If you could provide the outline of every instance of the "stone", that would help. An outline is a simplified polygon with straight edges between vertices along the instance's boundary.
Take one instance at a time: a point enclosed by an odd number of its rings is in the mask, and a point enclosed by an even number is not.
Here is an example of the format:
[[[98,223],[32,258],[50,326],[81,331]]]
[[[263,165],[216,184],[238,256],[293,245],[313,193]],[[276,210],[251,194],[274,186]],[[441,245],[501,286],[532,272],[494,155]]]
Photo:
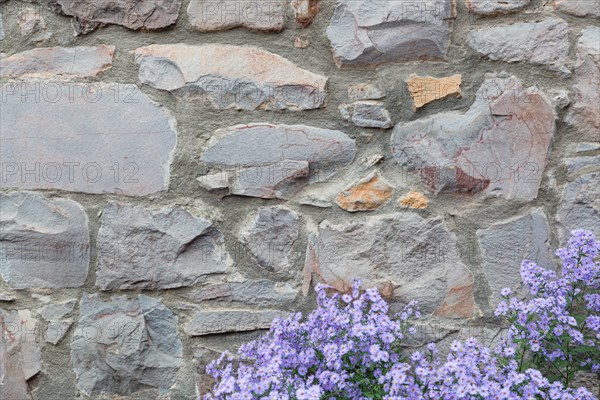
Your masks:
[[[243,196],[257,197],[267,199],[272,199],[274,198],[287,200],[291,198],[296,194],[307,184],[306,179],[309,175],[309,163],[306,161],[283,160],[276,163],[264,166],[242,168],[236,171],[230,190],[232,194]]]
[[[248,310],[231,309],[229,310],[214,310],[198,311],[190,322],[186,325],[185,330],[189,336],[202,336],[206,335],[233,332],[251,331],[270,328],[272,321],[276,318],[282,318],[287,317],[288,313],[276,310],[262,310],[258,311]]]
[[[422,313],[468,318],[474,311],[472,275],[462,262],[457,250],[457,239],[448,229],[441,218],[425,219],[412,211],[387,215],[378,215],[358,220],[336,223],[326,220],[320,223],[317,237],[309,238],[304,274],[306,290],[306,277],[313,274],[340,291],[349,291],[353,278],[360,278],[365,288],[376,287],[400,301],[418,300]]]
[[[554,0],[554,6],[555,10],[568,14],[573,15],[579,17],[591,17],[600,18],[600,0]]]
[[[149,0],[142,2],[134,2],[127,0],[83,0],[75,2],[71,0],[51,0],[46,5],[59,14],[73,17],[72,23],[77,35],[89,33],[99,27],[108,24],[120,25],[133,30],[154,30],[168,27],[176,22],[181,6],[181,0]]]
[[[240,303],[251,305],[267,306],[275,304],[284,304],[293,302],[298,292],[288,283],[278,283],[268,280],[257,280],[255,281],[229,282],[216,284],[194,290],[187,296],[192,300],[198,302],[213,300]]]
[[[77,302],[76,300],[70,300],[63,303],[49,305],[41,308],[38,312],[43,319],[47,321],[56,321],[62,319],[72,312]]]
[[[582,170],[588,168],[596,168],[600,167],[600,154],[595,156],[583,156],[571,158],[565,158],[565,164],[567,168],[567,172],[570,174],[578,173]]]
[[[59,47],[37,48],[19,53],[0,60],[0,77],[7,77],[25,79],[31,78],[67,80],[78,78],[86,78],[95,77],[112,67],[112,62],[116,46],[98,45],[99,46],[83,46],[67,48]],[[50,102],[59,96],[57,89],[45,92]],[[93,101],[95,96],[90,96]]]
[[[246,245],[257,261],[260,266],[271,272],[280,272],[290,268],[293,264],[294,259],[290,260],[291,255],[293,254],[294,244],[297,240],[299,235],[299,216],[293,211],[281,206],[276,206],[272,207],[261,207],[249,223],[242,230],[240,234],[240,239],[242,243]]]
[[[389,112],[384,106],[382,102],[372,101],[361,101],[350,104],[344,104],[340,105],[340,111],[344,119],[352,121],[357,127],[376,128],[387,129],[393,126]]]
[[[178,334],[178,317],[156,299],[142,295],[129,301],[126,296],[115,296],[107,301],[101,300],[97,294],[84,293],[80,303],[80,318],[74,332],[71,347],[71,359],[77,378],[77,389],[85,395],[95,398],[103,394],[127,395],[143,388],[158,388],[161,393],[166,393],[175,382],[177,372],[183,361],[183,346]]]
[[[568,147],[568,151],[572,153],[577,153],[577,154],[600,149],[600,143],[588,142],[585,142],[581,143],[571,143]]]
[[[299,35],[294,38],[294,45],[296,48],[305,49],[309,47],[310,45],[310,41],[305,37],[301,35]]]
[[[197,179],[201,187],[209,192],[217,194],[225,195],[229,194],[229,174],[225,172],[219,172],[217,173],[208,174],[198,177]]]
[[[519,62],[526,62],[533,65],[542,65],[564,77],[568,77],[571,73],[565,65],[569,54],[568,25],[563,19],[553,18],[537,22],[516,23],[477,30],[468,34],[467,39],[469,46],[479,54],[495,61],[501,61],[510,63]]]
[[[243,1],[231,0],[191,0],[187,9],[188,17],[191,25],[196,29],[203,32],[221,31],[241,27],[255,31],[278,32],[283,31],[285,24],[285,14],[286,0],[280,0],[263,1],[255,0],[247,0]]]
[[[3,27],[3,20],[2,13],[0,13],[0,41],[5,39],[5,33]]]
[[[42,368],[41,361],[41,353],[38,346],[36,333],[37,321],[33,318],[30,310],[6,311],[0,308],[0,324],[2,331],[0,346],[0,376],[2,384],[0,386],[0,399],[30,400],[32,398],[27,381],[39,373]]]
[[[98,251],[98,260],[96,274],[96,285],[102,290],[151,289],[169,289],[194,285],[209,275],[225,273],[233,261],[225,249],[223,236],[209,221],[191,214],[181,207],[154,209],[110,201],[102,213],[97,243]]]
[[[336,66],[375,65],[390,62],[402,62],[422,60],[441,61],[446,60],[453,20],[456,16],[454,0],[424,0],[420,1],[404,0],[393,1],[381,0],[339,0],[327,30],[327,36],[331,42]]]
[[[410,96],[413,101],[413,111],[415,111],[423,106],[436,100],[452,97],[461,97],[461,84],[462,76],[458,74],[446,77],[438,78],[428,76],[422,77],[412,73],[406,82]]]
[[[365,211],[372,211],[386,204],[392,197],[394,189],[391,185],[376,172],[373,172],[366,177],[352,184],[339,193],[336,199],[336,204],[345,210],[350,212]]]
[[[139,78],[141,82],[156,88],[169,91],[178,96],[188,99],[198,99],[210,102],[217,109],[264,110],[289,110],[294,111],[320,108],[325,104],[327,77],[316,74],[301,68],[285,58],[270,52],[254,47],[217,44],[191,45],[183,44],[161,45],[157,44],[135,49],[135,60],[139,65]]]
[[[585,174],[566,184],[563,190],[562,197],[557,210],[556,219],[558,227],[558,234],[559,242],[564,246],[569,238],[572,230],[580,228],[590,230],[595,233],[596,237],[600,237],[600,184],[600,172]]]
[[[19,12],[17,16],[18,22],[20,29],[21,36],[26,36],[31,35],[38,32],[46,30],[46,25],[45,20],[41,14],[34,9],[30,8],[26,8]],[[75,57],[73,60],[77,60]]]
[[[513,13],[521,10],[529,4],[531,0],[464,0],[470,12],[480,15],[492,15]]]
[[[363,83],[351,85],[348,88],[348,95],[351,99],[356,100],[376,100],[381,99],[385,97],[385,93],[377,84]]]
[[[45,333],[44,334],[44,340],[48,343],[56,345],[64,338],[73,323],[72,319],[66,319],[68,320],[51,321],[47,324]]]
[[[99,83],[84,84],[49,81],[31,82],[10,82],[1,86],[2,105],[0,109],[0,148],[2,187],[7,188],[63,190],[88,193],[130,195],[141,196],[166,190],[169,184],[170,168],[176,145],[176,122],[165,109],[152,101],[134,85]]]
[[[378,164],[384,161],[385,157],[383,154],[379,153],[375,154],[373,154],[366,157],[365,157],[364,161],[364,165],[368,168]]]
[[[413,190],[399,200],[399,204],[404,207],[407,207],[417,209],[424,209],[428,207],[429,200],[424,194],[414,190]]]
[[[57,197],[49,198],[38,193],[26,192],[10,192],[0,194],[0,220],[3,228],[0,234],[0,254],[2,261],[0,268],[2,279],[10,286],[16,289],[35,288],[56,288],[79,287],[85,283],[89,267],[90,249],[88,217],[80,204],[70,199]]]
[[[317,15],[319,10],[319,0],[291,0],[290,6],[293,9],[296,22],[305,28],[311,25],[314,19]]]
[[[276,165],[285,160],[295,160],[290,173],[296,175],[299,163],[308,162],[309,173],[305,180],[301,181],[300,185],[325,181],[352,163],[356,153],[356,144],[354,140],[341,131],[332,130],[302,125],[277,125],[262,123],[250,123],[243,125],[238,125],[218,130],[213,134],[200,160],[209,167],[216,167],[226,170],[238,170],[250,167],[260,167]]]
[[[394,157],[408,171],[418,173],[420,179],[436,194],[441,192],[470,193],[484,192],[491,196],[528,201],[536,198],[547,160],[548,149],[555,131],[555,114],[552,106],[543,93],[535,88],[524,88],[515,77],[486,79],[477,92],[473,103],[467,112],[445,112],[396,126],[393,131],[391,144]]]
[[[574,101],[569,110],[565,118],[567,123],[575,128],[578,133],[582,133],[589,138],[594,138],[595,141],[600,141],[600,106],[600,94],[598,90],[598,82],[600,82],[600,27],[589,27],[582,30],[582,34],[577,43],[577,60],[575,66]]]
[[[525,295],[528,291],[523,289],[520,273],[521,261],[525,259],[533,261],[546,268],[551,268],[553,264],[552,254],[550,250],[550,229],[543,210],[538,208],[525,215],[515,217],[508,220],[494,224],[487,228],[477,230],[476,234],[478,239],[481,253],[483,270],[490,289],[489,305],[494,311],[496,306],[502,299],[500,293],[502,289],[506,287],[511,288],[516,295]]]

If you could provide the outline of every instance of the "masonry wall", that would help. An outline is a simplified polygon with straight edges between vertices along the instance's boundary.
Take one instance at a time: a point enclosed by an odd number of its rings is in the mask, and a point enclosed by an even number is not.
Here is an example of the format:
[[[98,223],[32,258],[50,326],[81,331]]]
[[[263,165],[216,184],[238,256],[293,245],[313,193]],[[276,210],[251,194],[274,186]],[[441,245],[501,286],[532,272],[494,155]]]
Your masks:
[[[519,289],[519,263],[525,257],[555,268],[554,249],[565,242],[571,229],[582,227],[600,234],[599,2],[595,0],[456,0],[338,0],[146,0],[138,2],[100,0],[24,2],[11,0],[0,3],[0,170],[0,298],[2,399],[193,399],[211,386],[203,367],[220,353],[258,336],[275,317],[314,308],[314,284],[325,281],[343,292],[357,276],[368,287],[378,286],[395,307],[417,298],[423,311],[418,341],[447,341],[476,334],[490,341],[500,328],[492,315],[502,287]]]

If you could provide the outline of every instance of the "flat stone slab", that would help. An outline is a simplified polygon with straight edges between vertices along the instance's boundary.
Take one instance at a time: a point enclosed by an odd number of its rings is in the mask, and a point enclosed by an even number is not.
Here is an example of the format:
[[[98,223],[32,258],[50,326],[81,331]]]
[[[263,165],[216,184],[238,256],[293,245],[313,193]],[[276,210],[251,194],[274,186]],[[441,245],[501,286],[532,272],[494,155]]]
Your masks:
[[[411,74],[406,82],[410,97],[413,101],[413,110],[415,111],[427,104],[437,100],[444,99],[450,97],[461,97],[461,91],[462,76],[458,74],[446,77],[438,78],[427,76],[422,77],[415,74]]]
[[[394,189],[389,183],[376,172],[374,172],[350,185],[340,192],[336,198],[336,204],[343,209],[349,212],[368,211],[373,211],[386,204],[392,197]]]
[[[209,101],[215,108],[249,110],[261,109],[266,110],[301,110],[316,109],[325,105],[327,77],[305,70],[283,57],[256,47],[215,44],[191,45],[181,44],[161,45],[157,44],[135,49],[135,61],[140,65],[139,78],[141,82],[156,88],[169,91],[180,97]]]
[[[274,319],[287,317],[288,313],[276,310],[263,310],[259,311],[232,309],[230,310],[219,310],[201,311],[197,312],[185,328],[186,333],[190,336],[199,336],[231,332],[253,331],[263,329],[269,329]]]
[[[202,32],[221,31],[241,27],[254,31],[279,32],[283,30],[285,26],[286,7],[287,5],[286,0],[271,0],[267,1],[251,0],[240,1],[236,0],[191,0],[187,9],[188,17],[191,25],[196,29]]]
[[[392,153],[401,166],[418,174],[422,182],[435,192],[475,193],[483,191],[489,195],[526,201],[536,198],[546,164],[549,146],[555,131],[555,114],[552,106],[543,93],[534,87],[524,88],[515,77],[487,79],[476,93],[476,99],[467,112],[445,112],[396,126],[392,135]]]
[[[298,293],[290,284],[274,282],[269,280],[256,280],[254,281],[228,282],[211,285],[193,290],[187,297],[192,300],[198,302],[215,301],[240,303],[252,305],[270,306],[290,303],[294,301]]]
[[[589,17],[600,18],[600,0],[554,0],[554,6],[555,10],[568,14],[573,15],[579,17]]]
[[[488,15],[507,14],[519,11],[525,7],[530,3],[530,0],[465,0],[465,2],[470,11],[476,14],[483,15]]]
[[[580,176],[572,181],[565,185],[560,203],[558,208],[556,217],[560,243],[566,243],[570,236],[570,232],[575,229],[585,229],[590,230],[595,233],[597,237],[600,236],[600,172],[595,172]]]
[[[331,43],[336,64],[340,66],[375,65],[388,62],[401,62],[423,60],[446,60],[453,20],[456,15],[454,0],[425,0],[421,1],[403,0],[339,0],[327,30],[327,35]]]
[[[90,255],[90,245],[88,219],[83,207],[75,201],[64,198],[49,198],[41,194],[30,192],[12,192],[0,194],[0,220],[2,227],[0,234],[0,274],[6,283],[15,289],[36,288],[62,288],[83,286],[88,274]]]
[[[38,189],[50,189],[89,193],[109,193],[142,196],[168,189],[171,164],[176,145],[176,121],[165,109],[152,101],[134,85],[98,83],[84,84],[49,81],[37,82],[10,82],[1,86],[2,105],[0,109],[0,155],[2,159],[1,183],[3,188]]]
[[[25,79],[29,78],[52,79],[62,79],[67,80],[77,78],[86,78],[95,77],[112,67],[112,62],[116,46],[98,45],[99,46],[57,47],[37,48],[12,55],[6,58],[0,59],[0,77],[8,77]]]
[[[153,210],[138,206],[114,202],[110,202],[103,211],[98,236],[98,261],[96,273],[96,285],[103,290],[148,289],[169,289],[192,285],[204,279],[207,275],[225,273],[232,262],[231,258],[224,248],[224,238],[210,221],[194,216],[180,207]]]

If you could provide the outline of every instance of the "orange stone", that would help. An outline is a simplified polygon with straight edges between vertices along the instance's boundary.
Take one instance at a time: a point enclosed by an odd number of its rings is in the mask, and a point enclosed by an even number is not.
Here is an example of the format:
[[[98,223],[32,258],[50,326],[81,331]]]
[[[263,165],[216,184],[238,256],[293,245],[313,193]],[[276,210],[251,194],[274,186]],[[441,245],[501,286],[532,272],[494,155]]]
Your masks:
[[[373,210],[387,203],[393,195],[394,188],[387,183],[384,179],[380,177],[378,173],[375,172],[353,184],[338,194],[336,199],[336,203],[345,210],[350,212],[365,211]]]
[[[452,318],[468,318],[472,317],[477,309],[473,293],[474,283],[474,279],[472,274],[466,270],[462,269],[454,272],[449,281],[449,287],[448,292],[442,304],[433,314],[437,316]]]
[[[461,97],[461,84],[462,76],[458,74],[447,77],[439,78],[430,77],[430,76],[423,77],[412,74],[406,82],[407,84],[409,93],[413,101],[413,109],[414,111],[433,101],[450,97]]]
[[[413,190],[405,196],[401,198],[399,202],[401,206],[413,208],[418,209],[423,209],[428,207],[429,199],[422,193]]]

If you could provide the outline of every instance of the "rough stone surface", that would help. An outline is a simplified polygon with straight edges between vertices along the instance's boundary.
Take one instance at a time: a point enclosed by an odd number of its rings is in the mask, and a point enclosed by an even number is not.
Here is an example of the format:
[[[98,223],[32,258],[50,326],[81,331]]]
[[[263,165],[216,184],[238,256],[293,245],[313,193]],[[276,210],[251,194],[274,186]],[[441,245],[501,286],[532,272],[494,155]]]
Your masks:
[[[18,23],[20,28],[20,32],[22,36],[26,36],[31,35],[38,32],[46,30],[46,25],[45,20],[41,14],[34,9],[30,8],[27,8],[18,13]]]
[[[542,65],[565,76],[570,75],[570,71],[564,65],[567,59],[569,50],[568,31],[568,26],[566,22],[557,18],[537,22],[517,23],[510,25],[499,26],[483,29],[469,33],[467,40],[469,46],[483,56],[495,61],[512,62],[527,62],[534,65]]]
[[[240,235],[241,242],[245,244],[256,259],[259,265],[269,271],[273,271],[277,272],[288,269],[294,261],[289,259],[294,249],[294,244],[298,238],[299,234],[299,217],[295,212],[281,206],[276,206],[272,207],[261,207],[248,225],[244,227]]]
[[[26,189],[51,189],[90,193],[112,193],[128,195],[145,195],[167,189],[170,175],[170,166],[176,145],[175,120],[161,107],[153,102],[134,85],[94,83],[90,85],[44,81],[40,82],[6,83],[0,89],[3,101],[0,110],[0,155],[3,161],[2,186]]]
[[[11,287],[19,289],[30,288],[54,288],[77,287],[83,285],[87,277],[90,252],[88,218],[82,206],[77,202],[64,198],[49,198],[37,193],[27,192],[0,193],[0,219],[2,226],[0,234],[0,253],[1,258],[0,271],[2,278]]]
[[[152,30],[168,27],[176,22],[181,6],[181,0],[151,0],[140,2],[134,2],[127,0],[82,0],[77,2],[70,0],[51,0],[47,5],[52,9],[61,14],[73,17],[73,24],[76,34],[86,34],[105,24],[117,24],[135,30],[141,29]]]
[[[470,11],[476,14],[483,15],[491,15],[512,13],[520,10],[527,6],[530,2],[530,0],[465,0],[465,2]]]
[[[396,126],[392,136],[392,152],[403,167],[410,171],[417,172],[421,180],[437,193],[445,191],[463,193],[473,193],[484,191],[490,195],[504,197],[508,199],[529,200],[536,198],[544,169],[549,146],[555,131],[555,115],[551,104],[539,90],[534,88],[523,88],[515,77],[487,79],[477,92],[475,101],[466,113],[447,112]]]
[[[351,99],[356,100],[375,100],[384,98],[385,94],[384,90],[380,88],[378,84],[362,83],[350,85],[348,89],[348,95]]]
[[[153,45],[135,49],[135,60],[140,65],[139,78],[141,82],[162,90],[168,90],[179,96],[210,101],[216,108],[223,109],[234,108],[244,110],[264,109],[269,110],[303,110],[320,108],[325,102],[327,78],[303,69],[283,57],[258,48],[216,44],[207,44],[196,46],[181,44]]]
[[[77,389],[88,396],[94,396],[102,393],[124,395],[134,392],[143,387],[153,387],[165,392],[174,384],[177,371],[182,362],[183,347],[178,334],[177,317],[157,299],[141,295],[130,301],[124,296],[116,296],[107,302],[103,301],[95,294],[84,293],[80,303],[80,318],[71,343],[71,360],[77,376]]]
[[[233,332],[250,331],[270,328],[272,321],[276,318],[284,318],[288,313],[276,310],[263,310],[259,311],[232,309],[230,310],[222,310],[200,311],[196,313],[191,321],[185,327],[186,333],[191,336],[200,336],[220,333]]]
[[[575,67],[575,78],[576,82],[573,87],[575,94],[573,103],[565,119],[567,123],[575,127],[578,132],[583,133],[588,137],[593,137],[596,141],[600,141],[600,92],[597,87],[600,81],[600,27],[588,27],[583,30],[577,44],[577,61]]]
[[[364,219],[343,223],[335,223],[325,220],[319,226],[318,237],[309,240],[309,246],[304,274],[306,287],[306,279],[312,272],[329,284],[342,291],[349,290],[354,276],[362,279],[365,287],[377,287],[384,292],[404,301],[417,299],[423,312],[440,314],[446,316],[458,316],[467,317],[472,314],[474,305],[472,290],[472,276],[458,256],[456,238],[447,228],[440,218],[425,219],[414,213],[402,213],[389,215],[374,216]]]
[[[0,13],[0,41],[5,39],[5,34],[3,26],[3,20],[2,13]]]
[[[241,27],[256,31],[278,32],[283,30],[285,25],[285,20],[286,0],[280,0],[263,1],[255,0],[247,0],[243,1],[233,0],[191,0],[188,6],[187,11],[191,25],[196,29],[202,32],[220,31],[234,28]]]
[[[0,309],[0,325],[2,329],[2,339],[0,343],[0,379],[2,383],[0,387],[0,399],[28,400],[32,398],[27,381],[41,371],[42,367],[41,353],[36,340],[36,332],[37,322],[32,316],[30,310],[8,311]]]
[[[567,168],[567,172],[570,174],[581,172],[581,170],[588,168],[596,168],[600,167],[600,155],[595,156],[583,156],[565,159],[565,164]]]
[[[370,128],[376,128],[387,129],[393,126],[389,112],[384,106],[382,102],[372,101],[361,101],[350,104],[342,104],[339,108],[343,118],[352,121],[356,126]]]
[[[554,0],[554,8],[559,11],[562,12],[580,17],[591,17],[600,18],[600,0]]]
[[[65,317],[73,311],[77,301],[75,300],[71,300],[63,303],[49,305],[38,310],[39,315],[46,321],[48,322],[44,335],[44,340],[49,343],[56,345],[64,338],[72,324],[73,320],[69,318],[65,319]]]
[[[78,302],[75,300],[70,300],[63,303],[49,305],[42,308],[38,311],[41,317],[47,321],[56,321],[62,319],[73,311],[75,306]]]
[[[258,280],[254,281],[229,282],[212,285],[193,290],[188,296],[193,301],[200,302],[214,300],[218,301],[242,303],[244,304],[266,306],[276,304],[283,304],[292,302],[295,299],[298,292],[289,283],[278,283],[267,280]]]
[[[66,79],[94,77],[111,68],[115,50],[115,46],[99,45],[89,47],[85,46],[65,48],[61,47],[37,48],[19,53],[0,60],[0,76],[25,79],[30,78],[53,79]],[[49,96],[54,97],[54,91]]]
[[[372,211],[384,205],[389,201],[393,194],[394,188],[381,177],[377,172],[373,172],[366,177],[351,185],[339,193],[336,199],[336,204],[345,210],[350,212],[365,211]]]
[[[307,183],[321,182],[330,178],[338,171],[350,165],[354,159],[356,151],[356,142],[343,132],[301,125],[276,125],[260,123],[251,123],[244,125],[239,125],[219,130],[213,134],[206,150],[201,157],[202,161],[210,167],[218,167],[222,169],[237,169],[251,167],[271,166],[286,160],[294,160],[298,163],[308,162],[309,173],[306,179]],[[290,173],[296,171],[297,165]]]
[[[235,172],[235,176],[230,187],[231,193],[236,195],[272,199],[274,198],[288,200],[296,194],[307,184],[306,178],[309,176],[309,163],[305,161],[282,160],[282,161],[269,165],[246,168],[242,168]]]
[[[552,268],[552,254],[550,250],[550,229],[543,210],[535,208],[531,213],[492,225],[488,228],[478,230],[477,235],[479,242],[483,268],[490,290],[490,306],[493,310],[501,299],[500,292],[505,287],[513,289],[515,293],[525,295],[527,291],[523,290],[519,271],[522,260],[528,259],[537,263],[545,268]]]
[[[291,0],[290,6],[293,9],[296,22],[305,28],[312,24],[313,20],[317,16],[319,9],[319,0]]]
[[[579,228],[592,230],[598,238],[600,234],[600,184],[600,172],[585,174],[569,183],[564,187],[561,201],[557,211],[557,220],[559,239],[561,243],[566,243],[570,235],[571,230]]]
[[[96,275],[96,285],[103,290],[146,289],[167,289],[193,285],[209,275],[225,273],[231,262],[230,256],[225,250],[223,236],[213,226],[211,222],[199,217],[194,216],[180,207],[153,210],[138,206],[114,202],[110,202],[103,211],[98,236],[98,261]]]
[[[459,73],[448,77],[436,78],[428,76],[422,77],[412,73],[406,82],[408,88],[409,94],[413,101],[413,110],[416,110],[433,101],[450,97],[461,97],[461,83],[462,77]]]
[[[339,0],[327,30],[327,35],[331,43],[336,64],[340,66],[379,64],[387,62],[402,62],[420,60],[445,60],[450,40],[452,20],[455,16],[455,5],[453,0],[425,0],[421,1],[401,0],[396,1],[378,0]]]
[[[399,200],[399,204],[404,207],[407,207],[417,209],[423,209],[427,208],[429,203],[429,199],[422,193],[413,190]]]

